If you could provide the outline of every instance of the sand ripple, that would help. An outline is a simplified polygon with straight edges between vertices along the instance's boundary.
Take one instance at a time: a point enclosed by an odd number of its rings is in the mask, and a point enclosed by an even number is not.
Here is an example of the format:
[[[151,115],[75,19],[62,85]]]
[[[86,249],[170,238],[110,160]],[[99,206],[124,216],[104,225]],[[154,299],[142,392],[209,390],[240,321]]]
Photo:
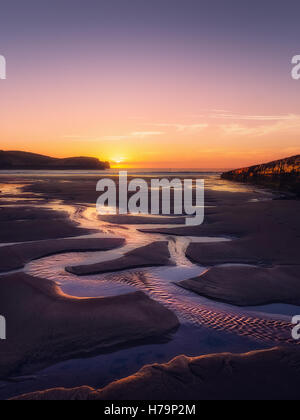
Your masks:
[[[88,254],[67,254],[48,258],[30,263],[25,269],[28,274],[58,281],[63,291],[69,295],[91,297],[120,294],[133,290],[141,290],[176,313],[181,322],[198,327],[205,327],[219,331],[224,331],[241,336],[246,336],[263,342],[275,344],[295,344],[291,337],[292,326],[285,317],[280,317],[251,313],[239,308],[205,299],[177,286],[174,282],[195,277],[203,273],[205,268],[191,263],[185,256],[186,248],[191,241],[203,242],[229,240],[224,238],[177,238],[166,235],[143,233],[138,230],[142,226],[129,226],[125,230],[123,226],[102,224],[96,217],[94,209],[89,208],[84,211],[82,207],[72,212],[72,217],[84,227],[89,226],[101,228],[102,236],[106,235],[126,238],[128,244],[119,251],[109,251],[104,253]],[[88,276],[79,278],[64,271],[65,266],[78,264],[82,262],[106,261],[115,259],[132,249],[155,241],[156,240],[168,240],[171,256],[177,267],[168,267],[128,271],[103,275]]]

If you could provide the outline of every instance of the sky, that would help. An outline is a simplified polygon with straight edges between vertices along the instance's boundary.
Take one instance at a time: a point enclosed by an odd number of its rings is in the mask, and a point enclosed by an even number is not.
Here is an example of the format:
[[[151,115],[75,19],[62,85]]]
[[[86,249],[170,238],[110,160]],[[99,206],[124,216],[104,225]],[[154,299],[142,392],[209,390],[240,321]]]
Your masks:
[[[299,0],[142,0],[13,0],[0,0],[0,54],[7,59],[7,80],[0,80],[0,150],[23,150],[60,157],[83,155],[113,161],[115,166],[145,168],[233,168],[300,154],[300,81],[291,79],[292,57],[300,54],[300,4]]]

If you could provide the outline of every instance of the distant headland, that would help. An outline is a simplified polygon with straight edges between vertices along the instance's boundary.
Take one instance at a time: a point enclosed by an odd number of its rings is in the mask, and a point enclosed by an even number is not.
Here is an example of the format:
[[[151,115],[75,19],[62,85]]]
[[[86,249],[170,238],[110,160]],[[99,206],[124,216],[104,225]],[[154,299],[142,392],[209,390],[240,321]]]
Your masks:
[[[239,169],[224,173],[222,176],[223,179],[233,180],[234,181],[258,184],[268,187],[290,192],[295,193],[300,197],[300,155],[295,156],[275,161],[268,163],[245,168]]]
[[[105,170],[110,168],[110,162],[103,162],[96,158],[86,157],[55,158],[47,156],[31,153],[19,151],[0,151],[0,170],[79,170]]]

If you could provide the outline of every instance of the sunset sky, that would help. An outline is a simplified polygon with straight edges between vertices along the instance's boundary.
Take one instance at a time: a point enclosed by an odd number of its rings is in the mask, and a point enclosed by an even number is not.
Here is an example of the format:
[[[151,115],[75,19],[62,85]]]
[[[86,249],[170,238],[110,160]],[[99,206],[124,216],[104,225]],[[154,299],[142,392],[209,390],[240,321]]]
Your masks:
[[[23,150],[60,157],[80,155],[94,156],[130,167],[195,168],[232,168],[280,158],[300,153],[300,82],[291,79],[292,57],[300,52],[300,0],[251,0],[51,0],[3,0],[0,5],[0,52],[7,60],[7,81],[0,80],[0,150]]]

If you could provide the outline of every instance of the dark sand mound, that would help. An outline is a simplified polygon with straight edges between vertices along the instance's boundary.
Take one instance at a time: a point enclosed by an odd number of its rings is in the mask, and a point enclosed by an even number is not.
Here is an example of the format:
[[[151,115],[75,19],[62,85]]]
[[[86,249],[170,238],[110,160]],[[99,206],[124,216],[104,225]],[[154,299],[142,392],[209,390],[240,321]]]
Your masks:
[[[26,395],[16,398],[22,400],[155,400],[289,400],[300,400],[300,351],[293,349],[275,348],[270,350],[254,352],[241,355],[226,354],[212,355],[195,358],[189,358],[185,356],[179,356],[168,364],[147,366],[133,376],[113,383],[103,389],[97,390],[87,387],[71,389],[55,389]]]
[[[272,268],[248,267],[236,266],[238,267],[214,267],[203,275],[196,278],[177,283],[182,287],[195,292],[203,296],[238,306],[251,306],[275,303],[283,303],[295,305],[300,305],[300,266],[280,266]]]
[[[300,210],[300,200],[272,200],[260,202],[247,202],[249,196],[245,194],[246,201],[233,200],[226,205],[222,204],[223,200],[216,202],[216,208],[205,210],[205,220],[204,224],[193,227],[183,227],[151,229],[152,232],[181,236],[213,236],[217,237],[221,236],[249,238],[259,234],[268,238],[271,234],[275,236],[278,230],[280,234],[287,231],[285,235],[292,239],[297,240],[297,234],[300,230],[300,221],[297,216]],[[144,229],[142,231],[150,231]],[[277,240],[274,242],[281,242]],[[290,247],[292,250],[292,243]]]
[[[257,266],[252,268],[244,267],[223,267],[215,268],[197,280],[179,283],[183,286],[205,296],[240,305],[247,305],[266,304],[276,302],[300,304],[299,286],[300,272],[299,256],[300,242],[300,224],[299,217],[300,201],[272,201],[264,203],[255,203],[235,208],[218,216],[216,222],[203,228],[207,231],[230,233],[230,231],[242,236],[228,243],[208,244],[190,244],[187,251],[188,258],[204,266],[212,266],[229,263],[242,264],[251,264]]]
[[[217,207],[214,214],[207,214],[205,224],[198,226],[167,229],[151,230],[159,233],[189,236],[224,236],[236,238],[229,242],[200,244],[202,243],[191,243],[187,252],[188,257],[199,264],[208,265],[213,265],[227,263],[249,263],[273,265],[278,264],[299,264],[300,230],[300,201],[295,200],[287,201],[272,201],[252,203],[231,206]]]
[[[32,207],[27,207],[0,207],[0,243],[7,243],[33,241],[80,236],[80,235],[84,235],[94,232],[91,230],[80,228],[77,224],[69,219],[69,215],[65,212],[51,210],[51,209]]]
[[[75,177],[70,183],[70,179],[66,177],[52,177],[51,181],[47,178],[41,178],[37,183],[36,179],[30,178],[26,180],[28,184],[23,187],[22,191],[40,195],[42,197],[47,200],[55,200],[57,199],[67,203],[95,204],[99,196],[99,192],[96,191],[96,186],[100,176],[96,178],[92,177]]]
[[[7,318],[7,340],[1,342],[0,378],[19,375],[26,375],[57,362],[73,358],[109,351],[118,346],[135,344],[141,340],[149,339],[154,340],[163,336],[179,326],[177,317],[170,311],[140,292],[109,298],[85,299],[70,298],[61,293],[54,282],[29,276],[23,273],[0,277],[0,302],[1,314]]]
[[[131,225],[155,225],[174,224],[176,225],[185,224],[185,217],[165,217],[136,215],[107,215],[105,216],[100,216],[100,219],[106,222],[114,224]]]
[[[99,239],[66,239],[42,241],[33,242],[2,247],[0,247],[0,272],[5,272],[22,268],[29,262],[33,260],[38,259],[55,254],[69,252],[82,252],[105,251],[120,247],[125,244],[125,240],[117,238],[103,238]]]
[[[120,258],[112,261],[102,262],[97,264],[73,267],[66,267],[66,270],[71,273],[79,276],[84,275],[88,275],[111,272],[120,271],[136,268],[159,266],[174,265],[170,259],[170,254],[168,246],[168,242],[156,242],[144,247],[136,249],[126,254]]]

